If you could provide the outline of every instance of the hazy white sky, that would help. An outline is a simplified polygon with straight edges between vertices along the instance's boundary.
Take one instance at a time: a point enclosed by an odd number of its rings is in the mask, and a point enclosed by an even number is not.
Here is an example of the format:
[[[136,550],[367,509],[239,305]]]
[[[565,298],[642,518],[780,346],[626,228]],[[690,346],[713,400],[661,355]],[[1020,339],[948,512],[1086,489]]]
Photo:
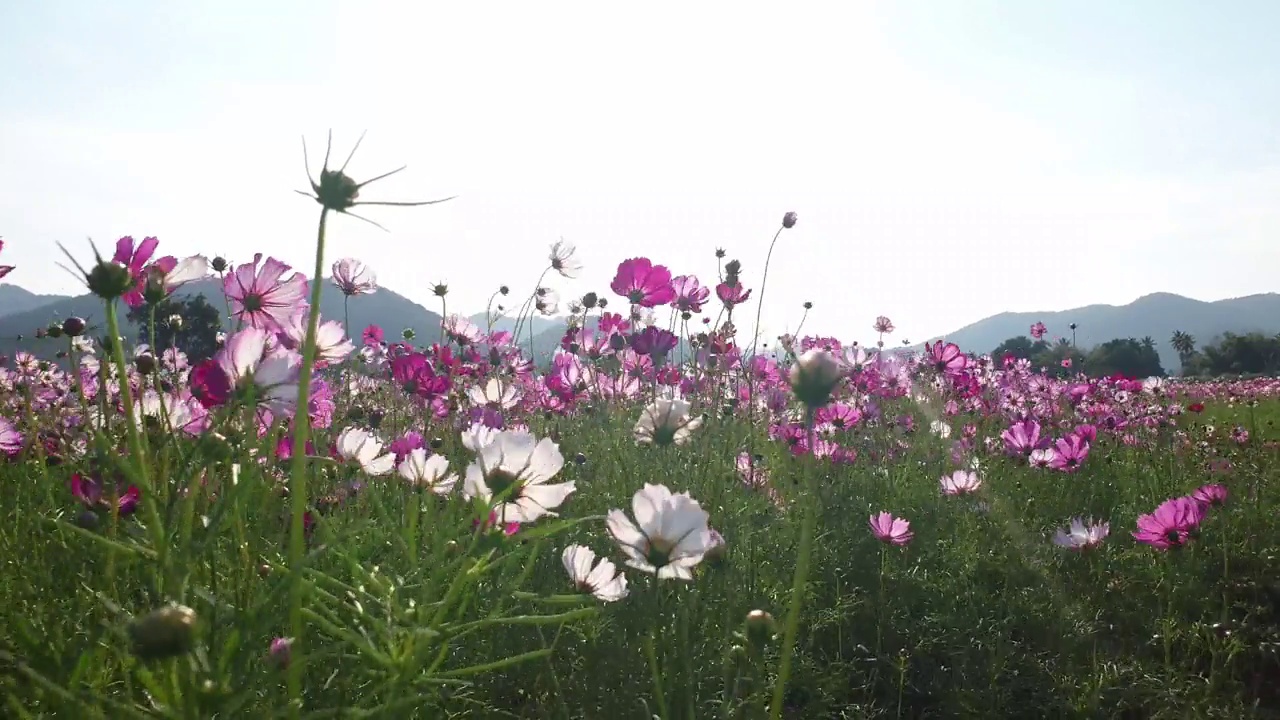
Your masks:
[[[587,268],[581,280],[552,282],[566,297],[606,288],[619,260],[636,255],[711,280],[718,246],[743,262],[745,284],[757,289],[769,239],[785,211],[795,210],[801,221],[780,239],[766,293],[764,329],[770,336],[796,326],[804,300],[815,304],[804,329],[867,341],[876,314],[890,315],[903,338],[922,340],[1003,310],[1060,309],[1097,302],[1123,304],[1154,290],[1212,299],[1276,290],[1280,251],[1280,47],[1280,3],[1264,0],[1211,4],[1167,0],[698,3],[434,2],[48,0],[0,3],[0,262],[20,266],[7,280],[37,292],[75,292],[74,281],[54,266],[58,241],[87,254],[87,235],[106,246],[119,235],[158,235],[165,254],[221,254],[240,262],[261,250],[311,273],[316,205],[291,191],[305,187],[300,136],[318,153],[331,126],[342,154],[366,127],[370,133],[349,170],[358,180],[407,163],[409,170],[366,191],[370,199],[460,198],[432,208],[368,208],[390,234],[345,217],[330,226],[329,260],[351,254],[374,266],[383,284],[435,310],[430,283],[448,280],[451,308],[475,312],[500,283],[528,292],[556,238],[575,243]]]

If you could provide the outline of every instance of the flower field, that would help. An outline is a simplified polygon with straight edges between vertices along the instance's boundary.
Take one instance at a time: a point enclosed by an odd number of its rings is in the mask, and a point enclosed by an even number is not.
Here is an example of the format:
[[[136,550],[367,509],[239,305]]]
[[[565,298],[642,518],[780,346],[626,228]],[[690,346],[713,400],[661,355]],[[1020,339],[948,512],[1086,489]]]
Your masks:
[[[450,314],[438,328],[353,328],[312,311],[326,282],[355,302],[378,289],[373,271],[355,258],[325,258],[325,234],[340,232],[363,186],[327,166],[313,187],[321,214],[314,270],[307,275],[266,254],[245,262],[165,256],[157,239],[120,238],[109,257],[69,251],[89,290],[103,299],[102,327],[69,317],[49,329],[60,363],[17,352],[0,373],[0,685],[4,717],[140,718],[1239,718],[1280,716],[1279,380],[1192,382],[1047,373],[1025,362],[967,355],[943,339],[918,353],[885,349],[892,320],[863,321],[882,341],[868,348],[829,337],[784,337],[769,351],[737,328],[754,326],[737,306],[764,297],[768,270],[753,288],[736,260],[709,279],[677,274],[657,257],[622,259],[610,287],[566,303],[542,279],[514,315],[571,313],[561,348],[550,358],[525,357],[515,337]],[[186,282],[221,276],[224,336],[212,358],[120,339],[122,309],[156,306]],[[580,272],[573,247],[555,243],[542,278]],[[799,221],[786,213],[774,241]]]

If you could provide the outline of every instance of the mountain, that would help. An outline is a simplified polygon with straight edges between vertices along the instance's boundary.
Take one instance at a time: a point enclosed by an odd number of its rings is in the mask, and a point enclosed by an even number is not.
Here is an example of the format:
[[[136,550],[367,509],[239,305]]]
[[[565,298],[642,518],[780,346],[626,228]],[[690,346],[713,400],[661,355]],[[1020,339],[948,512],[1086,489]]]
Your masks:
[[[349,331],[358,346],[364,327],[375,324],[383,328],[389,341],[399,340],[404,329],[411,328],[416,332],[416,343],[425,344],[439,340],[441,316],[392,291],[382,288],[372,295],[352,297],[344,312],[344,297],[326,278],[322,286],[320,307],[323,320],[342,320],[349,317]],[[88,294],[74,297],[63,297],[35,308],[9,314],[0,314],[0,354],[11,355],[18,350],[26,350],[44,358],[52,358],[55,353],[65,348],[65,340],[35,339],[35,330],[74,316],[85,318],[96,336],[104,334],[104,304],[95,296]],[[179,296],[204,295],[209,303],[220,308],[225,307],[220,281],[215,277],[183,286],[175,294]],[[127,309],[122,303],[118,312],[122,333],[132,339],[138,331],[126,319]],[[0,285],[0,291],[12,287],[31,297],[58,297],[54,296],[36,296],[12,285]]]
[[[36,294],[18,286],[10,284],[1,284],[0,289],[0,317],[21,313],[49,305],[69,298],[68,296],[58,295],[44,295]]]
[[[1155,293],[1141,297],[1126,305],[1091,305],[1062,311],[1001,313],[966,326],[944,336],[947,341],[956,343],[963,351],[987,354],[1008,338],[1029,334],[1029,327],[1036,322],[1044,323],[1050,335],[1071,338],[1070,323],[1076,323],[1075,338],[1077,345],[1083,349],[1117,338],[1133,337],[1139,339],[1149,336],[1155,340],[1163,367],[1170,372],[1180,367],[1177,353],[1169,342],[1173,332],[1179,330],[1191,334],[1200,346],[1212,342],[1224,332],[1240,333],[1258,331],[1268,334],[1280,333],[1280,294],[1271,293],[1207,302],[1168,293]]]

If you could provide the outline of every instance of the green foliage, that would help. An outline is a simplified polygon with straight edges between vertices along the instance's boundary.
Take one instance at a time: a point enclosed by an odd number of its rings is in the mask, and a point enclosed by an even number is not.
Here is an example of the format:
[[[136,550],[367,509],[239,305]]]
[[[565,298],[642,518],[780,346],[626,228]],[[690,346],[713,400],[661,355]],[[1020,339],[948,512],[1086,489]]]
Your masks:
[[[1091,349],[1084,361],[1085,371],[1092,376],[1107,376],[1118,374],[1136,378],[1161,377],[1165,375],[1153,342],[1150,337],[1140,341],[1133,338],[1116,338]]]
[[[1236,334],[1228,332],[1215,342],[1204,346],[1201,350],[1190,355],[1184,365],[1184,375],[1202,376],[1280,374],[1280,336],[1270,336],[1259,333]]]
[[[217,335],[221,328],[221,312],[207,301],[202,293],[184,297],[173,296],[162,301],[154,307],[144,305],[130,310],[128,320],[138,326],[138,343],[151,345],[154,338],[153,349],[157,352],[176,347],[187,355],[192,364],[211,358],[218,350]],[[153,339],[151,320],[153,316],[155,321]],[[174,317],[181,319],[177,322],[172,321]]]

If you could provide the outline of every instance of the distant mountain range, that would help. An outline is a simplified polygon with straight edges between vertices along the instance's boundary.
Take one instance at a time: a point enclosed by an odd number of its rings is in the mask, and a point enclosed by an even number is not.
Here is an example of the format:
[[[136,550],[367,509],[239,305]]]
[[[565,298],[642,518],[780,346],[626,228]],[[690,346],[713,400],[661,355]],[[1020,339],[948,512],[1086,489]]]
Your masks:
[[[1170,372],[1180,367],[1178,356],[1170,342],[1173,333],[1180,330],[1193,336],[1200,346],[1212,342],[1224,332],[1242,333],[1255,331],[1271,334],[1280,333],[1280,294],[1268,293],[1210,302],[1200,301],[1169,293],[1155,293],[1141,297],[1126,305],[1093,305],[1060,311],[1001,313],[966,326],[944,336],[947,341],[956,343],[963,351],[987,354],[1011,337],[1028,335],[1031,324],[1043,322],[1051,336],[1072,338],[1071,323],[1076,323],[1075,340],[1079,347],[1088,348],[1115,338],[1141,338],[1149,336],[1155,341],[1163,367]]]
[[[10,355],[17,350],[26,350],[48,359],[65,346],[63,342],[35,339],[35,330],[77,315],[87,320],[94,334],[104,334],[104,305],[100,299],[90,294],[77,296],[35,295],[16,285],[0,284],[0,354]],[[428,343],[438,340],[441,330],[441,316],[396,293],[383,289],[371,295],[352,298],[347,306],[348,315],[344,314],[344,297],[326,278],[322,287],[320,308],[323,319],[340,321],[349,316],[349,331],[358,344],[363,328],[375,324],[383,328],[388,340],[397,340],[404,329],[412,329],[416,334],[416,343]],[[224,303],[220,280],[212,278],[182,286],[175,295],[182,296],[203,295],[210,304],[221,308]],[[119,315],[123,335],[136,338],[136,327],[127,324],[123,303]]]
[[[1179,368],[1178,356],[1169,341],[1176,329],[1193,335],[1201,346],[1228,332],[1280,333],[1280,294],[1268,293],[1211,302],[1200,301],[1169,293],[1154,293],[1123,306],[1095,305],[1060,311],[1003,313],[989,317],[942,336],[967,351],[984,355],[1009,338],[1028,334],[1031,324],[1043,321],[1051,336],[1071,338],[1070,323],[1076,323],[1076,343],[1084,349],[1117,337],[1154,338],[1164,367],[1171,371]],[[100,335],[104,309],[100,300],[89,294],[79,296],[37,295],[13,284],[0,284],[0,354],[10,354],[22,348],[48,358],[63,347],[61,342],[35,339],[35,330],[71,316],[83,316]],[[384,287],[373,295],[352,298],[349,304],[350,332],[357,340],[365,327],[375,324],[383,328],[389,339],[397,338],[404,328],[414,329],[419,344],[434,342],[439,338],[442,316]],[[566,326],[566,318],[533,316],[521,331],[520,345],[534,358],[541,361],[556,351]],[[344,319],[344,298],[326,278],[322,290],[321,311],[323,318],[340,320]],[[179,295],[204,294],[211,305],[223,305],[220,281],[211,279],[181,287]],[[493,329],[514,331],[515,319],[504,315],[493,321]],[[489,327],[483,312],[470,315],[470,320],[483,328]],[[122,329],[132,337],[137,331],[131,327]]]

